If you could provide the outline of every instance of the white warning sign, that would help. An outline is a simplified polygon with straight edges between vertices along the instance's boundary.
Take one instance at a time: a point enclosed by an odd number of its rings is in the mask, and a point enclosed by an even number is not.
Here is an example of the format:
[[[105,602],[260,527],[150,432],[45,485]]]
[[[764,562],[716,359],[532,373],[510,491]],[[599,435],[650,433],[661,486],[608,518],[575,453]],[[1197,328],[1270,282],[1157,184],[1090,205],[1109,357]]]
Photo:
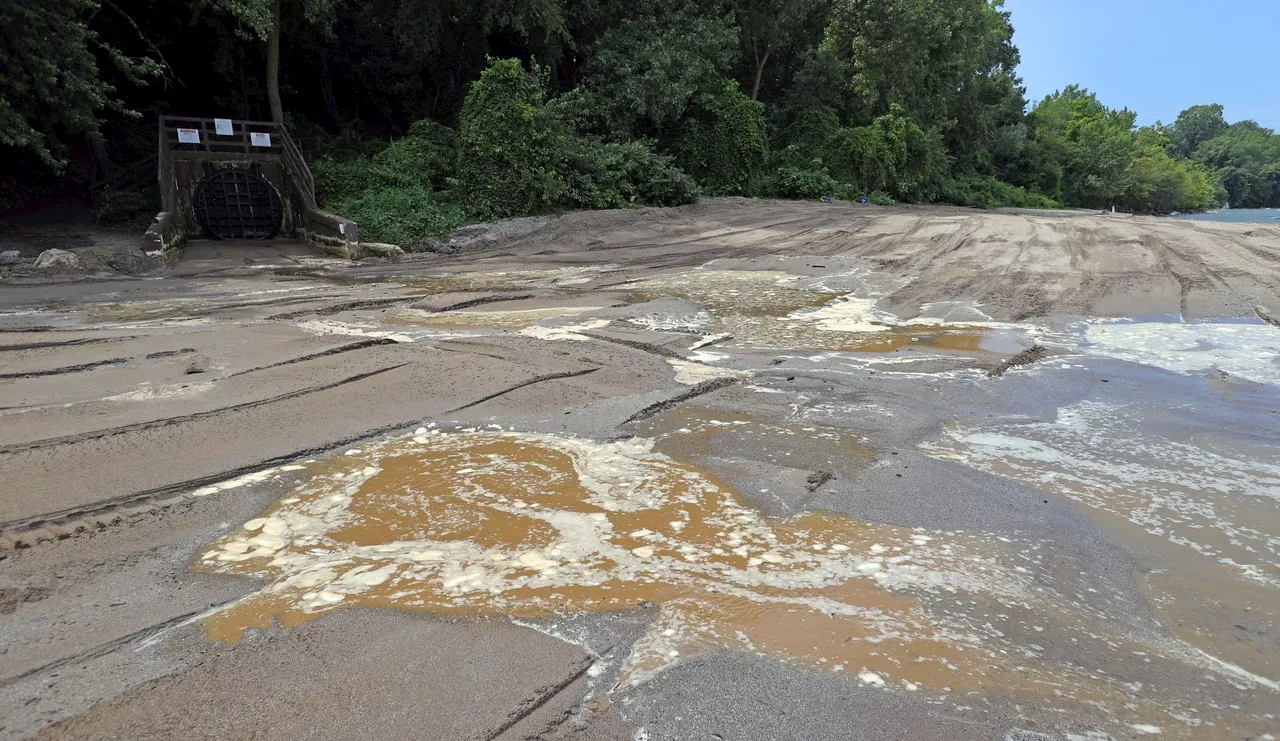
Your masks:
[[[271,147],[271,136],[269,133],[255,132],[250,132],[251,145],[257,147]]]
[[[178,139],[179,143],[200,144],[200,132],[198,128],[177,128]]]

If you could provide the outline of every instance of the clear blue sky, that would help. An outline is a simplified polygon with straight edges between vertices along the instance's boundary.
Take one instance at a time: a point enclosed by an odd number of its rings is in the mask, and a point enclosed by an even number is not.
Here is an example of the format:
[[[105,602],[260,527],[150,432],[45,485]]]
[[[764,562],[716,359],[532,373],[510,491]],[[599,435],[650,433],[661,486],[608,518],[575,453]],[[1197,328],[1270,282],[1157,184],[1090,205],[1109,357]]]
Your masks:
[[[1172,122],[1180,111],[1191,105],[1214,102],[1224,104],[1227,121],[1251,119],[1280,132],[1280,0],[1014,0],[1006,0],[1022,61],[1019,69],[1031,102],[1075,82],[1097,94],[1104,104],[1114,108],[1127,107],[1139,113],[1139,123]]]

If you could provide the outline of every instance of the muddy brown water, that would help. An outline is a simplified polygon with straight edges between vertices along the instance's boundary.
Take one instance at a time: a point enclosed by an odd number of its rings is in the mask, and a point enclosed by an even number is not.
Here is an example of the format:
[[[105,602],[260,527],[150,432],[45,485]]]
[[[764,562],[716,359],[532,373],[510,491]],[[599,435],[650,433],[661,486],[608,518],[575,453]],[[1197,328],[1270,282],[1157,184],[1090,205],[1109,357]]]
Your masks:
[[[856,677],[866,685],[892,684],[908,691],[976,691],[998,680],[1006,691],[1062,703],[1127,701],[1143,717],[1157,713],[1154,701],[1129,697],[1122,685],[1098,680],[1072,666],[1019,660],[987,630],[946,610],[932,610],[925,601],[948,595],[994,610],[1051,606],[1013,562],[1017,548],[971,535],[919,531],[810,511],[787,519],[762,517],[708,474],[654,452],[644,439],[605,444],[550,436],[485,431],[427,432],[395,438],[307,465],[304,481],[261,516],[208,548],[199,558],[199,570],[265,578],[265,588],[204,620],[209,639],[235,642],[249,629],[266,629],[274,620],[290,627],[351,606],[420,610],[453,615],[503,615],[524,619],[630,609],[649,602],[659,606],[659,617],[628,655],[618,681],[637,683],[681,660],[708,650],[745,650]],[[1039,622],[1052,626],[1059,618],[1048,608]]]
[[[641,303],[664,298],[684,299],[698,305],[707,312],[696,328],[708,334],[731,334],[733,344],[750,347],[794,348],[847,352],[889,353],[914,347],[971,354],[987,351],[1012,354],[1030,345],[1031,341],[1015,338],[1016,332],[963,324],[894,326],[882,320],[871,310],[862,321],[832,322],[815,321],[814,310],[828,309],[850,299],[839,292],[821,287],[804,288],[798,284],[799,276],[776,270],[728,270],[708,269],[651,277],[628,284],[633,300]]]
[[[1032,344],[1015,336],[1016,332],[979,326],[945,325],[890,326],[872,321],[858,331],[843,331],[820,327],[806,318],[806,310],[819,309],[841,298],[841,293],[824,289],[802,289],[797,284],[798,276],[775,270],[704,270],[646,278],[621,286],[641,313],[645,303],[658,299],[683,299],[699,305],[706,313],[687,328],[710,334],[731,334],[733,344],[750,347],[797,348],[849,352],[888,353],[908,349],[926,349],[967,354],[1012,354]],[[382,319],[385,324],[426,326],[444,329],[477,329],[518,330],[545,321],[572,317],[599,308],[588,305],[557,305],[554,297],[547,297],[543,307],[514,310],[486,309],[432,313],[404,311]],[[539,271],[506,271],[394,279],[422,294],[525,288],[537,283],[560,285],[586,279],[582,270],[551,269]],[[644,326],[644,314],[637,322]]]

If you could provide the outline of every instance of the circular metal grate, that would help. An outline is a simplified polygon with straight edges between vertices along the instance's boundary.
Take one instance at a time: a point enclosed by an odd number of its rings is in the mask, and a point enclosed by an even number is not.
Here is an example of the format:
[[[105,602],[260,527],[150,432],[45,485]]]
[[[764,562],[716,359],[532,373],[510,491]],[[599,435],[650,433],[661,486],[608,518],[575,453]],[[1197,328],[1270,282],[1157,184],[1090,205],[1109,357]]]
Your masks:
[[[283,214],[280,196],[257,170],[227,168],[209,172],[198,186],[194,201],[197,221],[210,236],[219,239],[268,239],[274,237],[281,227]]]

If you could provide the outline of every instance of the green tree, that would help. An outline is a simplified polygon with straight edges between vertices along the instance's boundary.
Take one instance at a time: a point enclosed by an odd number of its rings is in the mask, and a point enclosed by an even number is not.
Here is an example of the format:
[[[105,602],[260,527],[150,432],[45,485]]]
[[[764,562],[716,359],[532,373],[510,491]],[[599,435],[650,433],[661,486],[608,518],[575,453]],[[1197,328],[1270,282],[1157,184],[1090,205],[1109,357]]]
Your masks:
[[[615,137],[638,136],[665,139],[697,105],[719,96],[738,50],[738,30],[729,15],[705,14],[695,5],[675,0],[659,0],[637,16],[623,20],[604,34],[594,47],[582,79],[583,105],[599,132]]]
[[[898,106],[893,104],[888,113],[875,119],[867,126],[839,129],[827,142],[827,164],[833,176],[843,182],[852,184],[862,192],[883,191],[900,201],[915,202],[931,200],[935,196],[948,164],[941,139],[936,132],[926,132]]]
[[[1181,112],[1170,129],[1171,152],[1175,157],[1190,158],[1203,142],[1223,134],[1227,129],[1228,125],[1225,119],[1223,106],[1219,104],[1193,106]]]
[[[576,3],[571,14],[564,0],[363,0],[338,4],[335,27],[342,29],[341,44],[322,46],[315,50],[332,77],[345,77],[359,94],[350,107],[360,109],[363,118],[402,129],[406,122],[428,117],[448,122],[456,115],[469,85],[486,67],[489,56],[533,58],[552,64],[572,53],[578,57],[596,35],[600,16],[616,22],[609,0]]]
[[[1066,132],[1067,168],[1067,199],[1076,204],[1102,207],[1114,205],[1129,186],[1129,169],[1136,153],[1133,132],[1137,114],[1127,109],[1111,110],[1093,100],[1080,99],[1072,102],[1071,113]]]
[[[769,154],[768,138],[763,103],[746,98],[734,80],[722,79],[720,91],[703,99],[697,114],[689,118],[673,147],[677,162],[712,195],[757,195],[762,184]]]
[[[1138,152],[1134,129],[1136,114],[1126,109],[1116,110],[1105,107],[1092,93],[1077,86],[1070,86],[1045,98],[1031,111],[1036,146],[1030,148],[1040,171],[1039,190],[1070,205],[1101,208],[1117,205],[1129,187],[1129,168]]]
[[[518,59],[494,60],[472,86],[463,104],[459,125],[460,161],[464,165],[459,172],[460,194],[467,209],[486,217],[506,217],[543,211],[555,204],[565,186],[562,175],[556,171],[556,154],[564,134],[562,125],[546,102],[544,80],[523,69]]]
[[[460,115],[456,199],[469,213],[482,218],[506,217],[570,208],[612,208],[634,203],[672,205],[689,202],[697,198],[697,186],[666,158],[639,141],[609,142],[577,133],[561,116],[562,106],[547,99],[547,68],[526,71],[518,60],[493,60],[468,92]]]
[[[1233,207],[1248,208],[1280,206],[1280,136],[1252,121],[1242,121],[1231,125],[1220,135],[1201,143],[1195,154],[1196,160],[1216,170],[1228,194],[1229,202]]]
[[[97,0],[5,0],[0,6],[0,97],[0,143],[35,155],[44,164],[59,170],[66,165],[64,136],[81,134],[98,135],[101,114],[107,110],[134,116],[115,96],[115,88],[101,77],[99,59],[105,59],[112,69],[129,81],[140,83],[160,72],[159,64],[150,58],[131,57],[104,41],[89,27],[90,18],[100,9]]]
[[[1004,0],[840,0],[834,5],[825,42],[831,53],[846,64],[850,87],[871,117],[887,114],[891,105],[900,104],[910,116],[928,128],[946,120],[956,97],[975,79],[994,74],[1010,74],[1017,61],[1008,14],[1000,9]]]
[[[828,148],[833,136],[841,130],[839,115],[835,109],[822,105],[814,105],[802,109],[788,127],[785,133],[785,146],[779,153],[779,160],[788,166],[799,169],[826,170],[826,161],[829,156]]]
[[[1170,156],[1170,140],[1160,127],[1145,127],[1137,132],[1135,157],[1129,166],[1128,187],[1121,204],[1130,211],[1157,213],[1166,213],[1177,210],[1196,210],[1219,206],[1225,194],[1215,175],[1203,165]]]
[[[766,69],[772,58],[775,67],[781,67],[778,58],[793,60],[809,49],[816,48],[821,41],[830,4],[816,0],[742,0],[734,4],[737,20],[741,28],[742,57],[751,67],[750,99],[758,100]]]
[[[285,0],[206,0],[212,7],[228,13],[237,20],[243,32],[266,44],[266,66],[265,79],[269,108],[273,123],[284,123],[284,114],[280,91],[279,78],[283,16]],[[326,30],[333,23],[336,0],[290,0],[306,23]]]

